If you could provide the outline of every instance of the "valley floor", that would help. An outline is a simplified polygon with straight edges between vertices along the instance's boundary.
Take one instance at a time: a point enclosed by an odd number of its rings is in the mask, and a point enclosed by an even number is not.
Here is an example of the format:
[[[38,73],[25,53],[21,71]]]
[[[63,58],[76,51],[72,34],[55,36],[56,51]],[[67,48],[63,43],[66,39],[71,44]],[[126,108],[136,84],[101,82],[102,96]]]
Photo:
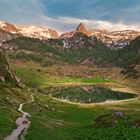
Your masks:
[[[139,95],[140,91],[138,84],[140,82],[134,80],[132,84],[129,80],[123,79],[121,75],[116,75],[119,73],[119,69],[114,68],[108,69],[109,68],[100,69],[96,67],[92,68],[85,66],[77,66],[73,67],[69,65],[58,66],[58,65],[47,67],[49,68],[44,68],[37,64],[30,62],[25,63],[21,63],[13,64],[15,68],[16,73],[21,79],[23,83],[32,88],[32,89],[29,93],[27,88],[21,89],[5,83],[0,82],[0,140],[2,140],[7,135],[16,127],[15,122],[16,118],[20,115],[17,111],[18,105],[21,103],[29,100],[31,94],[34,94],[35,101],[33,103],[25,105],[23,109],[31,114],[31,119],[30,117],[31,125],[25,137],[26,140],[93,140],[140,140],[140,99]],[[69,85],[93,85],[97,84],[119,91],[131,92],[137,94],[136,98],[118,102],[110,102],[98,104],[72,104],[54,99],[43,93],[42,94],[42,89],[51,86],[62,85],[66,86],[66,82],[68,86]],[[122,114],[117,116],[113,114]],[[122,81],[118,84],[119,79]]]

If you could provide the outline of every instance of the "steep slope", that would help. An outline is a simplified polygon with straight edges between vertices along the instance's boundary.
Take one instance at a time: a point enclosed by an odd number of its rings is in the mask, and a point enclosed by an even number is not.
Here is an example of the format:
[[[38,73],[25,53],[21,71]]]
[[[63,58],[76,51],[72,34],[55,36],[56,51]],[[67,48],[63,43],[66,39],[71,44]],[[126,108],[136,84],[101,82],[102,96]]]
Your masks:
[[[10,82],[16,85],[19,85],[19,81],[15,75],[15,74],[11,67],[10,66],[10,65],[5,54],[4,50],[0,49],[0,79],[1,81],[5,81]]]
[[[1,47],[2,43],[15,37],[16,37],[16,36],[10,33],[0,29],[0,45]]]
[[[103,46],[104,44],[100,41],[94,36],[93,37],[89,37],[85,34],[81,32],[76,32],[72,37],[68,38],[61,39],[59,40],[63,42],[61,48],[62,46],[65,50],[67,48],[72,49],[76,49],[77,47],[80,48],[85,48],[89,49],[95,46],[98,46],[99,44]]]

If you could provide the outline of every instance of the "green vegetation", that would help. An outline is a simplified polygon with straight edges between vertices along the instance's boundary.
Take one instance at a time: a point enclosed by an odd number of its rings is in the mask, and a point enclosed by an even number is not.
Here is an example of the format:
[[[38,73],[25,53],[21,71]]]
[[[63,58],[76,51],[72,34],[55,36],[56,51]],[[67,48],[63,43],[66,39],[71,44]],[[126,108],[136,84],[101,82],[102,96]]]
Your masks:
[[[139,132],[140,128],[134,128],[123,120],[119,123],[118,123],[116,127],[112,128],[95,128],[94,125],[96,118],[100,115],[117,111],[121,111],[125,113],[128,118],[129,123],[130,122],[139,118],[139,111],[140,103],[138,99],[132,100],[134,101],[129,101],[124,104],[104,105],[88,106],[80,106],[69,104],[63,103],[52,99],[47,95],[37,92],[33,92],[29,94],[31,95],[33,93],[35,97],[35,102],[31,104],[26,105],[23,109],[31,114],[31,125],[26,136],[26,140],[37,140],[39,139],[44,140],[48,139],[49,140],[63,140],[61,139],[68,140],[81,140],[85,139],[90,140],[95,140],[93,139],[102,140],[103,138],[106,140],[110,139],[112,140],[123,139],[127,138],[128,140],[132,140],[133,138],[138,139],[140,138]],[[17,110],[19,103],[24,102],[29,96],[25,93],[29,93],[24,89],[20,89],[12,86],[5,83],[1,83],[0,100],[0,113],[2,114],[0,117],[1,122],[0,125],[0,138],[3,139],[3,137],[10,133],[15,126],[15,121],[18,115]],[[43,68],[39,65],[31,62],[23,63],[14,65],[17,74],[26,85],[33,87],[46,87],[50,81],[54,85],[60,82],[64,84],[69,83],[67,82],[77,84],[80,80],[84,84],[97,81],[97,83],[103,82],[103,80],[87,78],[83,78],[71,77],[59,77],[46,74],[47,69]],[[10,98],[5,98],[8,96]]]
[[[36,92],[35,97],[35,102],[25,107],[25,110],[31,113],[32,116],[31,119],[32,124],[27,133],[26,138],[28,140],[32,140],[30,139],[36,140],[40,139],[42,140],[46,140],[46,138],[49,140],[61,140],[61,139],[68,140],[102,140],[116,140],[120,139],[121,140],[125,139],[129,140],[138,139],[140,138],[139,132],[140,128],[133,128],[131,125],[131,121],[135,120],[139,118],[139,112],[133,110],[139,109],[140,105],[139,100],[133,101],[133,106],[129,107],[130,102],[123,105],[100,105],[85,107],[73,105],[65,103],[62,103],[51,99],[46,95],[41,94]],[[111,128],[105,127],[107,128],[98,128],[94,127],[94,124],[97,117],[105,113],[115,112],[116,111],[123,111],[126,116],[129,123],[126,123],[126,120],[121,120],[115,127]]]
[[[6,55],[4,50],[0,49],[0,79],[2,75],[4,81],[11,82],[16,85],[19,85],[18,80],[17,80],[13,70],[12,69],[9,63]]]
[[[6,136],[8,134],[16,127],[15,122],[15,121],[20,114],[18,113],[17,109],[20,103],[24,102],[28,100],[28,96],[30,96],[27,94],[27,90],[25,89],[18,88],[8,83],[2,82],[0,82],[0,140],[3,140],[4,136]]]
[[[139,111],[140,104],[139,99],[135,99],[132,101],[128,101],[124,103],[120,104],[114,104],[84,106],[80,106],[60,102],[52,99],[47,95],[38,92],[34,93],[35,97],[35,102],[29,105],[26,105],[24,109],[25,110],[30,113],[32,117],[30,119],[32,122],[25,139],[30,140],[32,139],[35,140],[41,139],[42,140],[46,140],[46,138],[49,140],[62,140],[60,139],[69,140],[92,140],[96,139],[99,140],[106,139],[104,140],[112,139],[110,140],[124,139],[133,140],[133,138],[138,139],[140,138],[139,132],[140,128],[133,128],[129,122],[139,119]],[[71,83],[75,83],[79,82],[76,77],[72,77],[72,78],[64,76],[57,77],[56,75],[52,76],[47,74],[47,68],[43,68],[37,64],[29,62],[29,63],[14,66],[19,77],[29,86],[41,87],[42,88],[48,86],[49,82],[53,83],[53,86],[57,85],[60,82],[64,84],[64,85],[69,82]],[[128,120],[127,124],[125,120],[121,120],[115,127],[111,128],[98,128],[94,127],[95,121],[99,116],[108,113],[117,112],[115,111],[120,111],[126,114]],[[89,83],[94,81],[89,78],[83,78],[82,81]],[[31,78],[34,77],[34,80]],[[46,82],[44,79],[45,76]]]
[[[42,41],[35,39],[20,37],[8,42],[11,43],[16,43],[17,49],[14,54],[16,54],[11,58],[18,58],[18,60],[32,60],[41,64],[32,63],[31,61],[25,62],[20,61],[19,63],[13,64],[16,74],[21,80],[24,84],[30,87],[39,89],[36,91],[31,91],[28,93],[27,89],[22,89],[12,85],[5,82],[0,82],[0,140],[1,140],[15,128],[15,120],[20,114],[16,111],[20,103],[25,102],[29,99],[29,95],[34,94],[36,100],[32,103],[24,106],[24,110],[25,110],[31,114],[31,125],[26,135],[26,140],[88,140],[135,140],[139,140],[140,138],[139,115],[140,117],[140,99],[136,98],[118,103],[106,103],[98,105],[81,104],[77,105],[66,103],[55,100],[51,98],[47,95],[42,92],[45,88],[49,86],[68,85],[91,85],[105,83],[110,81],[100,77],[90,78],[74,76],[70,77],[62,74],[51,74],[47,73],[47,67],[42,67],[42,65],[60,64],[62,61],[74,64],[80,63],[89,57],[96,62],[94,63],[101,66],[105,65],[109,65],[120,66],[126,68],[131,65],[135,65],[139,63],[139,44],[139,40],[134,40],[138,43],[132,42],[128,47],[121,50],[115,51],[109,49],[104,47],[98,46],[93,47],[90,49],[81,48],[69,50],[61,50],[55,47],[50,47],[46,41]],[[61,97],[67,96],[71,96],[75,97],[72,100],[80,96],[80,100],[91,97],[91,95],[85,96],[86,93],[82,90],[78,88],[71,88],[65,89],[57,91]],[[123,112],[128,120],[122,119],[118,119],[117,118],[117,123],[110,128],[107,123],[113,123],[115,118],[111,115],[107,117],[106,116],[100,119],[99,120],[100,116],[104,116],[106,114],[111,114],[115,112]],[[104,96],[100,94],[98,100],[105,101],[107,96],[119,99],[121,94],[115,94],[111,92],[107,89],[104,89],[106,95]],[[131,123],[135,121],[138,122],[137,128]],[[96,123],[98,118],[99,123],[98,128]],[[133,58],[132,62],[128,57]],[[59,42],[55,42],[61,45],[61,41]],[[122,98],[125,99],[124,93]],[[101,88],[101,93],[103,92]],[[28,53],[25,51],[29,51]]]
[[[48,41],[43,41],[36,39],[24,37],[19,37],[5,43],[12,44],[13,44],[17,46],[16,53],[11,53],[11,57],[15,59],[21,59],[32,60],[39,63],[43,66],[48,66],[56,64],[65,63],[76,64],[80,64],[84,62],[85,60],[90,59],[90,63],[99,66],[103,67],[106,66],[115,66],[123,68],[122,73],[128,77],[137,78],[139,77],[140,73],[138,69],[136,69],[136,67],[140,62],[140,55],[139,50],[140,52],[140,45],[139,47],[140,42],[140,38],[137,38],[133,41],[126,47],[121,49],[115,50],[110,50],[112,49],[106,47],[102,44],[97,41],[95,45],[89,45],[86,38],[84,42],[86,47],[78,47],[78,45],[75,47],[69,49],[63,48],[65,49],[61,49],[61,47],[63,43],[61,40],[55,40],[51,39]]]
[[[10,44],[11,44],[11,43],[16,45],[17,47],[18,52],[17,52],[13,54],[11,54],[12,59],[13,58],[20,59],[32,60],[36,62],[39,62],[41,65],[46,66],[51,65],[56,63],[61,62],[61,58],[58,56],[61,56],[61,51],[59,49],[51,47],[50,46],[46,44],[46,41],[42,41],[38,39],[29,38],[25,37],[20,37],[15,39],[14,39],[11,41],[6,42]],[[30,53],[27,53],[28,52]]]
[[[27,62],[27,63],[19,65],[14,65],[16,74],[19,78],[20,76],[21,81],[28,86],[36,87],[37,88],[42,87],[46,87],[50,85],[65,84],[84,84],[82,85],[91,84],[96,84],[109,82],[109,80],[100,78],[100,77],[91,78],[77,77],[60,76],[50,75],[47,74],[47,69],[44,68],[37,64],[31,62]]]
[[[48,61],[45,58],[51,54],[51,56],[55,61],[53,61],[53,63],[56,61],[64,61],[74,64],[81,63],[86,59],[90,57],[92,61],[92,58],[95,62],[95,64],[100,65],[108,65],[108,64],[117,66],[126,67],[130,65],[134,65],[139,64],[140,56],[139,52],[140,48],[139,43],[140,45],[140,38],[136,38],[135,40],[130,43],[130,45],[122,49],[120,49],[115,51],[103,46],[103,44],[97,43],[97,45],[89,47],[82,47],[84,48],[78,47],[80,48],[76,47],[71,49],[60,49],[59,46],[62,42],[61,40],[57,40],[41,41],[37,39],[35,39],[25,37],[21,37],[14,39],[11,41],[6,42],[8,43],[12,43],[16,45],[17,46],[17,50],[24,50],[34,52],[31,54],[27,54],[24,52],[22,52],[16,53],[15,58],[29,59],[42,63],[42,64]],[[52,46],[49,45],[51,44]]]

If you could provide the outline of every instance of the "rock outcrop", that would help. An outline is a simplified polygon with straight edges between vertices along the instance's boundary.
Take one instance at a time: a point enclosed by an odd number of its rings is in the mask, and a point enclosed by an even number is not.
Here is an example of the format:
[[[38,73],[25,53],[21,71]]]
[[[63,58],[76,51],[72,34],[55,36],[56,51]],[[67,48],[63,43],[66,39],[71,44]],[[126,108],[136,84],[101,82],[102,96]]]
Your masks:
[[[10,65],[4,50],[2,49],[0,49],[0,80],[2,81],[6,81],[14,84],[15,85],[20,85],[19,80],[15,75],[15,74]]]
[[[76,29],[77,32],[81,32],[86,34],[87,32],[86,25],[85,27],[84,23],[80,23]]]

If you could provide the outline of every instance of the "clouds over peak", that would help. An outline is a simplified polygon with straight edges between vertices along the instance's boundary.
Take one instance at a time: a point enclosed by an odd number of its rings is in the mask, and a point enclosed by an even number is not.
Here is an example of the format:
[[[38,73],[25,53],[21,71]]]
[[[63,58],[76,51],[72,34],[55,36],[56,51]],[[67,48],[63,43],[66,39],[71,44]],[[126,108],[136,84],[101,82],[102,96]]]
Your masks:
[[[140,25],[138,24],[128,25],[123,23],[123,21],[121,21],[114,23],[108,21],[100,20],[83,19],[79,18],[67,17],[59,17],[55,18],[46,18],[46,22],[51,25],[52,23],[52,26],[55,24],[59,31],[65,32],[66,31],[74,30],[79,23],[82,22],[85,24],[88,29],[105,29],[110,31],[125,30],[135,30],[140,31]]]
[[[0,20],[4,20],[17,24],[33,24],[52,28],[56,29],[61,32],[72,30],[76,27],[79,22],[84,22],[87,26],[89,28],[94,28],[112,30],[122,30],[129,29],[140,30],[140,15],[139,17],[140,9],[140,1],[138,0],[116,0],[118,1],[110,0],[56,0],[21,0],[1,0],[0,9]]]

